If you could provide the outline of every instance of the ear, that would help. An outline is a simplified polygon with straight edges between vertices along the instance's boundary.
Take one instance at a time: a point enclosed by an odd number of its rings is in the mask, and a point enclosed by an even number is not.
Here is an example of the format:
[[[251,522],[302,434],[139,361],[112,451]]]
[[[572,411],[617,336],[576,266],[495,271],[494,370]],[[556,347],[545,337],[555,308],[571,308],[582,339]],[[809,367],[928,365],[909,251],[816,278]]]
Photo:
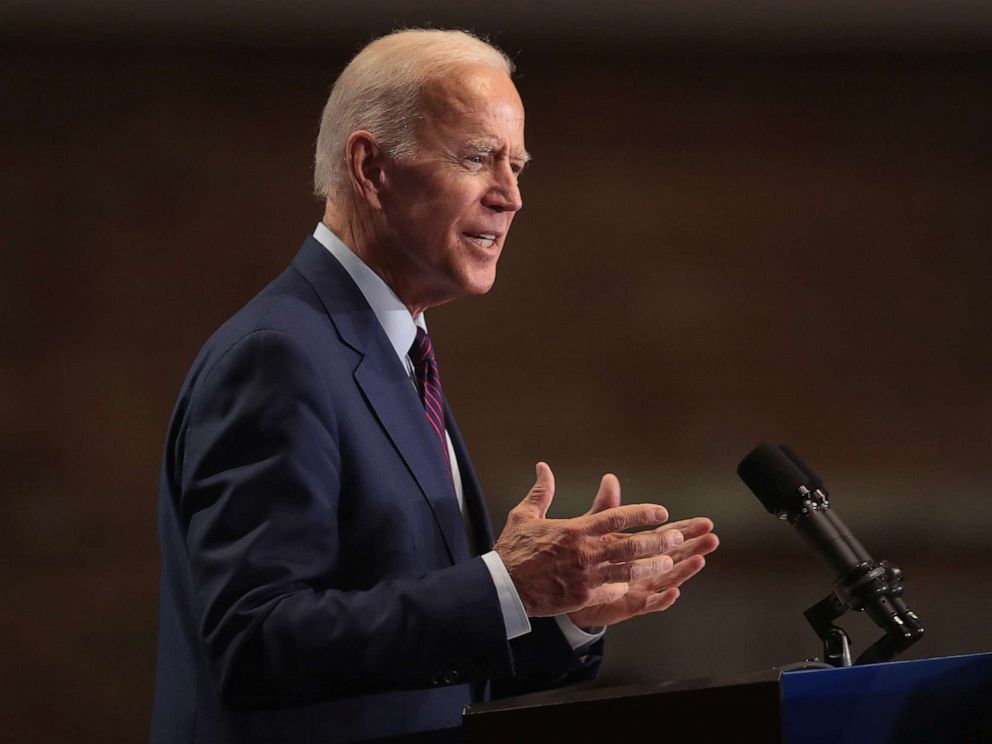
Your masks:
[[[349,135],[346,145],[346,161],[351,182],[356,199],[364,201],[374,209],[381,209],[379,194],[384,183],[385,173],[384,168],[386,155],[375,136],[368,131],[358,130]]]

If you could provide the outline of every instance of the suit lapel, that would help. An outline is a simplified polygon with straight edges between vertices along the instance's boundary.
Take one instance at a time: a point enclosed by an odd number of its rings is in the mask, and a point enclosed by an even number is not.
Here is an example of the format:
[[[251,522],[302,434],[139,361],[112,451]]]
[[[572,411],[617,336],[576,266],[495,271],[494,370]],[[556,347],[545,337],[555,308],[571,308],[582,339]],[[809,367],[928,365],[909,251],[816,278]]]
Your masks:
[[[363,356],[354,373],[354,379],[377,419],[418,484],[433,513],[442,534],[449,557],[454,562],[468,557],[469,551],[463,523],[446,466],[415,389],[382,328],[361,292],[338,262],[318,241],[310,236],[294,261],[294,265],[314,288],[343,341]]]
[[[490,551],[494,543],[492,528],[480,485],[462,437],[450,409],[445,400],[445,424],[452,441],[462,480],[464,504],[472,527],[473,545],[476,553],[480,554]]]
[[[464,527],[452,487],[451,478],[437,443],[437,436],[430,427],[416,390],[388,342],[383,341],[388,348],[379,353],[366,355],[355,373],[355,378],[383,427],[416,479],[435,516],[443,534],[450,557],[453,562],[467,558],[469,553]]]

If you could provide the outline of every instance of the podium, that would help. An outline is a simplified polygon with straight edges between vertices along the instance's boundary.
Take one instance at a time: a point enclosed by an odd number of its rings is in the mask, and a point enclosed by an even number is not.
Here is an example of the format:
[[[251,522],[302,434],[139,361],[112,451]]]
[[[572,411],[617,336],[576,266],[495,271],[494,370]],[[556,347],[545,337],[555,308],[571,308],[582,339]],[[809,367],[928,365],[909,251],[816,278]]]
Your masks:
[[[880,742],[933,744],[992,742],[992,653],[895,662],[831,669],[774,669],[756,674],[608,688],[566,689],[466,707],[462,737],[469,744],[559,740],[563,737],[576,736],[578,741],[616,741],[621,739],[667,741],[683,736],[702,742],[733,742],[739,740],[789,744],[876,744]]]

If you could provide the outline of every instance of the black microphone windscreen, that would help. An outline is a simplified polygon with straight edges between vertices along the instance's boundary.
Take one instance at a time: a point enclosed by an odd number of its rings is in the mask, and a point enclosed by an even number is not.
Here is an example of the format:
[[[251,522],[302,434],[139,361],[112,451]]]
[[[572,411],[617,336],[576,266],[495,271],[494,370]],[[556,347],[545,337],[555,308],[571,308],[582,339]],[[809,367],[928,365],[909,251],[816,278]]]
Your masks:
[[[739,464],[737,470],[739,476],[771,514],[779,514],[786,510],[788,502],[795,498],[801,486],[810,487],[810,480],[802,470],[776,446],[767,443],[763,443],[750,452]]]
[[[823,481],[818,475],[793,449],[786,445],[780,444],[780,449],[800,470],[804,472],[809,479],[811,490],[821,490],[825,496],[830,494],[827,490]]]

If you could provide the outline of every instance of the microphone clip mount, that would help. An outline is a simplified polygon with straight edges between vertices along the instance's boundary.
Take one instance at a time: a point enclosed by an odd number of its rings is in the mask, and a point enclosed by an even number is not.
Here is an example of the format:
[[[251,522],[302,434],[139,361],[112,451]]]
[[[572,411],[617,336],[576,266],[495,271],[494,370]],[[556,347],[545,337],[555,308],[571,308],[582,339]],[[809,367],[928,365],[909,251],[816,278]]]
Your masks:
[[[903,589],[901,569],[883,560],[878,566],[866,560],[836,582],[834,591],[804,612],[804,616],[823,643],[825,662],[835,667],[848,667],[852,665],[850,639],[847,633],[833,622],[849,611],[867,611],[876,625],[883,629],[884,635],[858,657],[854,664],[876,663],[889,661],[921,638],[925,630],[918,618],[900,599]]]

